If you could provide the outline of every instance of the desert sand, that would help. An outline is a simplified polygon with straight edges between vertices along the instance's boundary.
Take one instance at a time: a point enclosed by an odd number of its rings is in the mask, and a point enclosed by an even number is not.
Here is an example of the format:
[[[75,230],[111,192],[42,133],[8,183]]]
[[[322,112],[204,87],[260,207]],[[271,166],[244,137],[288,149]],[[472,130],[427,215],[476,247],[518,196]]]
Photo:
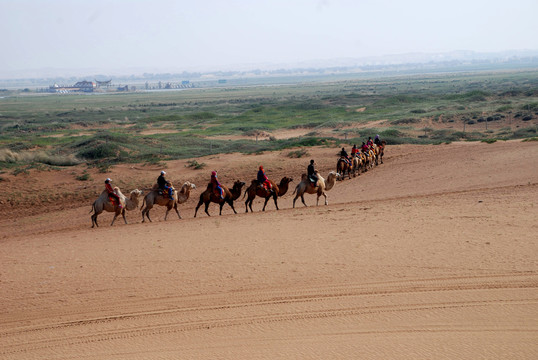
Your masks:
[[[25,205],[12,204],[4,199],[0,204],[0,359],[501,359],[538,359],[538,142],[500,141],[490,144],[476,142],[423,146],[387,146],[384,163],[357,177],[338,182],[328,193],[329,206],[315,206],[315,195],[305,195],[308,208],[299,203],[292,209],[293,191],[311,158],[315,159],[324,178],[336,165],[338,148],[313,148],[305,158],[291,159],[283,152],[250,155],[226,154],[197,159],[208,166],[202,171],[184,167],[185,161],[170,162],[165,166],[176,187],[188,180],[198,185],[188,201],[180,206],[181,220],[172,212],[164,222],[164,207],[152,209],[153,223],[141,223],[140,210],[127,213],[128,226],[119,218],[111,228],[112,213],[100,214],[100,228],[91,229],[90,200],[76,195],[88,191],[98,197],[105,176],[125,185],[123,192],[152,185],[161,168],[129,165],[115,166],[109,174],[92,173],[87,185],[73,179],[69,170],[7,176],[2,185],[10,194],[25,187],[43,194]],[[267,210],[261,213],[262,199],[254,200],[254,213],[245,213],[244,199],[236,201],[237,215],[226,205],[220,217],[217,204],[210,205],[211,218],[201,211],[193,218],[196,204],[213,168],[218,170],[223,184],[230,185],[237,178],[249,183],[262,163],[271,179],[292,176],[291,190],[279,201],[279,212],[270,201]],[[48,203],[45,193],[62,192],[64,201]]]

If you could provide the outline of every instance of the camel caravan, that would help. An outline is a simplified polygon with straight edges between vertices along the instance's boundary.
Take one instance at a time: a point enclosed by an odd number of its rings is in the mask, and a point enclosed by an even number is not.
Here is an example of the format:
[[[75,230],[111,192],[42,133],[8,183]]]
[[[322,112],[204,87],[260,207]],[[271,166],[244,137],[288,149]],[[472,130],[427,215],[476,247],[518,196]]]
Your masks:
[[[354,144],[351,153],[351,158],[342,147],[337,162],[336,171],[330,171],[325,180],[315,168],[315,163],[312,159],[307,168],[307,173],[303,173],[293,192],[293,208],[295,208],[296,201],[299,197],[305,207],[304,194],[316,194],[316,205],[319,205],[319,199],[323,195],[325,205],[328,205],[327,192],[333,188],[338,180],[351,179],[370,169],[375,165],[383,164],[383,156],[386,145],[385,141],[380,141],[378,134],[373,142],[370,137],[367,143],[363,143],[360,150]],[[177,206],[184,203],[189,199],[191,191],[197,187],[188,181],[184,182],[179,191],[174,188],[171,182],[165,178],[166,172],[162,171],[156,183],[143,197],[141,204],[142,224],[147,218],[151,223],[150,210],[156,205],[166,207],[164,221],[173,208],[179,219],[182,219]],[[92,227],[99,227],[97,217],[103,212],[111,212],[115,214],[110,225],[112,226],[120,214],[127,225],[126,211],[131,211],[139,208],[140,198],[145,192],[136,188],[129,193],[129,197],[125,196],[117,186],[113,187],[111,178],[106,178],[105,183],[105,188],[98,198],[93,203],[90,211],[91,215]],[[243,198],[248,197],[245,201],[245,212],[254,212],[252,206],[254,199],[258,197],[264,199],[263,212],[272,197],[276,210],[279,210],[278,199],[287,193],[293,178],[284,176],[278,184],[268,178],[262,165],[260,165],[257,178],[252,180],[243,193]],[[230,188],[219,182],[217,172],[213,171],[211,175],[211,179],[206,188],[199,196],[199,201],[195,209],[194,217],[196,217],[200,207],[204,204],[204,212],[210,217],[208,210],[211,203],[219,204],[219,216],[225,204],[229,205],[236,215],[234,201],[240,197],[246,183],[236,179]]]

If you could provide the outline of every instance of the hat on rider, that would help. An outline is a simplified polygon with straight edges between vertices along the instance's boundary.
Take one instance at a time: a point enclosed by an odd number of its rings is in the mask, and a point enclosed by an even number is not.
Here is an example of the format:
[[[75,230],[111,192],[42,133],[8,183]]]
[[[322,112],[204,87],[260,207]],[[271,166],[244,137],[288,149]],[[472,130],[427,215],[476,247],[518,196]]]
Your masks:
[[[263,166],[261,164],[259,167],[259,170],[263,170]]]
[[[165,171],[161,171],[161,175],[165,175],[167,173]]]
[[[105,181],[105,183],[110,182],[111,182],[113,181],[109,178],[108,177]]]
[[[217,175],[217,172],[216,171],[212,171],[211,175],[214,175],[212,176]]]

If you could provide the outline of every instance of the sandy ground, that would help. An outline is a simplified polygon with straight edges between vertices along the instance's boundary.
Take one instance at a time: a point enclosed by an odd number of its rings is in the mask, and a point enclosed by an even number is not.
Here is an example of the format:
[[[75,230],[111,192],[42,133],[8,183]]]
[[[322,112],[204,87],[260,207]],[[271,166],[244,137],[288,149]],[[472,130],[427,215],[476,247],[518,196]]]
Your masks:
[[[388,146],[384,164],[358,177],[339,182],[328,192],[329,206],[292,207],[292,191],[310,158],[315,158],[323,176],[335,168],[337,148],[310,148],[308,157],[290,160],[284,152],[245,156],[230,154],[197,159],[208,167],[201,171],[185,168],[184,162],[167,163],[168,174],[177,184],[189,179],[199,185],[188,201],[180,206],[182,220],[172,213],[165,223],[163,207],[152,210],[154,222],[142,224],[139,210],[128,213],[128,226],[120,220],[111,228],[112,213],[100,214],[101,227],[92,229],[89,214],[91,200],[74,204],[66,194],[64,204],[37,203],[31,212],[3,201],[0,228],[0,359],[537,359],[538,355],[538,142],[509,141],[493,143],[457,143],[435,146]],[[226,206],[221,217],[215,204],[210,207],[211,218],[202,212],[194,219],[194,207],[212,168],[218,169],[223,182],[229,186],[236,178],[249,182],[262,162],[273,180],[285,175],[295,177],[290,192],[280,199],[278,212],[271,201],[266,212],[261,212],[261,199],[255,200],[255,213],[244,214],[244,201],[236,201],[237,216]],[[160,169],[127,165],[113,168],[110,175],[92,173],[95,185],[87,184],[97,194],[101,187],[100,177],[112,176],[117,183],[129,184],[124,192],[151,184]],[[46,172],[19,178],[46,192],[61,185],[72,194],[84,190],[64,173]],[[7,178],[3,188],[13,191],[15,181]],[[315,195],[305,195],[306,203],[315,205]]]

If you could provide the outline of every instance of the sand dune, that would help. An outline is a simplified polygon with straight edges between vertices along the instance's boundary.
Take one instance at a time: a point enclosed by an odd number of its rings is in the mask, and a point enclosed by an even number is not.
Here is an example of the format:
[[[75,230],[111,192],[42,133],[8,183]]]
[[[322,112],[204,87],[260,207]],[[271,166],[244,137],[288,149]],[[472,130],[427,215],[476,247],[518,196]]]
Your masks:
[[[261,212],[262,199],[255,199],[255,213],[244,214],[244,201],[236,202],[237,216],[226,205],[221,217],[215,204],[210,207],[211,218],[202,213],[193,219],[195,205],[208,175],[181,168],[182,177],[197,181],[198,188],[180,209],[183,219],[172,216],[164,223],[164,208],[152,210],[153,223],[141,223],[140,211],[128,213],[129,226],[119,221],[110,228],[111,214],[100,215],[101,228],[90,229],[89,204],[0,220],[0,359],[526,359],[538,358],[538,245],[538,142],[509,141],[493,143],[457,143],[435,146],[388,146],[384,164],[358,177],[337,183],[329,193],[329,206],[292,207],[292,192],[310,157],[315,158],[324,176],[335,167],[337,149],[311,148],[309,158],[291,159],[278,153],[244,156],[231,154],[201,159],[211,168],[218,168],[226,185],[236,178],[253,179],[258,162],[264,164],[275,181],[286,175],[295,177],[288,194],[279,200],[279,212],[270,201],[267,212]],[[145,183],[156,171],[122,167],[121,176]],[[315,205],[315,196],[304,195],[308,205]]]

